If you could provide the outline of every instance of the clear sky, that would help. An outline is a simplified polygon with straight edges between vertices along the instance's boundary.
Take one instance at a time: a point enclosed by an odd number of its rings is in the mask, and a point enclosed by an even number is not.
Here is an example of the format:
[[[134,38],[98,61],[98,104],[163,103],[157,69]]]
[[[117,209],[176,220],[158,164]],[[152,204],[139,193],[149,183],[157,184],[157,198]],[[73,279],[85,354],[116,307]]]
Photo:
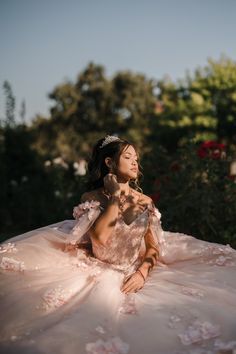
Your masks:
[[[197,66],[203,66],[207,64],[207,58],[219,59],[221,54],[225,54],[234,60],[236,59],[236,0],[92,0],[0,0],[0,117],[4,116],[4,96],[2,87],[4,80],[8,80],[11,84],[16,97],[17,113],[20,108],[20,102],[25,98],[27,111],[26,118],[28,122],[38,113],[47,115],[51,102],[46,95],[57,85],[68,79],[75,81],[78,75],[85,67],[91,61],[104,66],[108,77],[112,76],[119,70],[129,70],[146,74],[150,78],[160,79],[167,73],[174,80],[184,77],[187,68],[191,73]]]

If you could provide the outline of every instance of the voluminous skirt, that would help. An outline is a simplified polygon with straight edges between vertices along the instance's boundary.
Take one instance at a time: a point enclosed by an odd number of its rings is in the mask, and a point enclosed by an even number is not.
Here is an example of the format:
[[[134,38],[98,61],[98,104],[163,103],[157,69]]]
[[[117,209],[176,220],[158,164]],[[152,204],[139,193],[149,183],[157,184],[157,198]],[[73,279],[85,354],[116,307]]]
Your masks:
[[[77,247],[68,248],[68,244],[75,245],[74,239],[80,240],[100,212],[92,214],[92,208],[88,207],[86,212],[77,220],[68,220],[29,232],[10,239],[1,245],[0,253],[1,283],[0,298],[1,314],[0,353],[49,354],[69,354],[122,353],[137,354],[218,353],[223,350],[236,349],[236,251],[229,246],[199,240],[189,235],[164,231],[160,227],[160,215],[157,209],[151,221],[153,233],[158,240],[160,248],[160,259],[150,274],[143,288],[136,293],[126,295],[120,291],[125,272],[120,268],[98,259]],[[128,234],[132,227],[122,224],[119,231]],[[135,227],[139,227],[145,217],[145,213],[137,222]]]

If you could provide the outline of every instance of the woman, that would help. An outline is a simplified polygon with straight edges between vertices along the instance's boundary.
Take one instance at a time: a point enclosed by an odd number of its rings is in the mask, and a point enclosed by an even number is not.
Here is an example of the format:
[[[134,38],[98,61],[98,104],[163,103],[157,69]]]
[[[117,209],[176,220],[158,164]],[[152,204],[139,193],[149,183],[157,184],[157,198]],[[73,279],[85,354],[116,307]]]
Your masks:
[[[89,176],[89,189],[81,198],[80,204],[74,208],[73,215],[76,220],[67,220],[14,237],[1,245],[1,296],[0,300],[2,320],[0,353],[52,353],[63,354],[128,353],[132,354],[207,353],[218,353],[222,351],[236,349],[236,282],[235,278],[236,262],[236,251],[229,246],[199,240],[189,235],[164,231],[161,226],[161,215],[149,197],[140,192],[137,182],[140,175],[137,150],[134,145],[115,136],[107,136],[96,143],[88,166]]]

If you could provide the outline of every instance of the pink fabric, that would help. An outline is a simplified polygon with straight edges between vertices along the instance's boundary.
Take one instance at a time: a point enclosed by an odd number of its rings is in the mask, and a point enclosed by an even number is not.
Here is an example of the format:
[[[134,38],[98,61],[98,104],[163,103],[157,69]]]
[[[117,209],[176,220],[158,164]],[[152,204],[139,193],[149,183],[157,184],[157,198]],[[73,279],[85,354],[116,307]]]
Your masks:
[[[98,202],[85,202],[73,209],[76,220],[67,220],[19,235],[1,244],[0,251],[0,304],[1,308],[0,353],[90,354],[117,353],[144,354],[217,353],[221,350],[236,350],[236,251],[229,246],[203,241],[186,234],[164,231],[161,226],[161,213],[151,204],[128,226],[121,216],[117,219],[114,231],[106,245],[102,246],[89,238],[89,229],[103,209]],[[145,249],[144,236],[149,227],[151,231],[153,244],[159,249],[159,258],[157,264],[150,274],[143,289],[136,293],[125,295],[120,290],[123,279],[140,265]]]

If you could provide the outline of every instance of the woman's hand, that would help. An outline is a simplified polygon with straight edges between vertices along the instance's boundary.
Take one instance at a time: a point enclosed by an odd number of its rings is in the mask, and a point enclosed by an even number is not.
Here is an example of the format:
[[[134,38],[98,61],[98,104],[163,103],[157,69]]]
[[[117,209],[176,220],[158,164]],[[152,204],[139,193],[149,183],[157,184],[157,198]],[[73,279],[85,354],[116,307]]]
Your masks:
[[[104,187],[107,192],[111,195],[113,196],[117,196],[119,197],[121,192],[119,183],[117,182],[117,178],[115,174],[109,173],[104,177],[103,182],[104,180]]]
[[[129,293],[136,292],[141,289],[144,285],[145,282],[142,276],[139,272],[135,272],[125,280],[121,288],[120,288],[122,292],[126,293],[125,294]]]

